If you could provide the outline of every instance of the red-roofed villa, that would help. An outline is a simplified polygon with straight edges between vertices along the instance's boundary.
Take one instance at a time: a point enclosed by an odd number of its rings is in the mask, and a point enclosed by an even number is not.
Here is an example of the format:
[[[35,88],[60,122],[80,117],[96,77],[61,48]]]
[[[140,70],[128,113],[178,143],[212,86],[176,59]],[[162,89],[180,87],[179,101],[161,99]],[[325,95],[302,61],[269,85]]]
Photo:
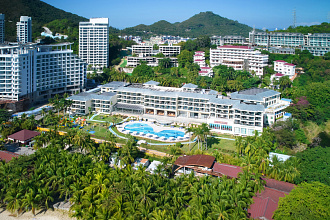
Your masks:
[[[35,131],[27,130],[26,131],[25,129],[8,136],[8,138],[9,140],[23,144],[27,144],[36,136],[40,135],[40,133]]]

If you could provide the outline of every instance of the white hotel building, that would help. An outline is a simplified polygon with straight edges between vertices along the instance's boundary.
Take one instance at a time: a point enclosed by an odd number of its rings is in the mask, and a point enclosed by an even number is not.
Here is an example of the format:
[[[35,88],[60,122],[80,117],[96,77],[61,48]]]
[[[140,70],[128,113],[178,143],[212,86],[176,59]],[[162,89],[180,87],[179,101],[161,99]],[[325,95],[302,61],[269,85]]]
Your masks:
[[[30,103],[36,103],[45,101],[57,94],[62,94],[66,93],[73,94],[80,91],[84,88],[86,81],[86,64],[74,54],[71,48],[71,43],[60,43],[62,44],[46,45],[26,44],[0,45],[0,101],[19,101],[28,98]]]
[[[289,76],[290,78],[294,76],[295,74],[295,65],[282,60],[276,60],[278,61],[274,61],[274,71],[278,73],[280,73],[286,76]]]
[[[149,56],[153,55],[153,46],[149,46],[144,44],[141,44],[137,45],[132,45],[132,54],[138,55],[141,56]]]
[[[89,65],[92,65],[92,68],[97,69],[101,69],[109,66],[109,18],[90,18],[90,22],[79,22],[79,57]]]
[[[17,42],[24,43],[32,42],[32,21],[31,17],[25,16],[21,16],[20,19],[20,21],[16,23],[17,29]]]
[[[171,45],[160,45],[159,48],[159,52],[164,54],[166,57],[175,56],[179,55],[180,53],[181,47],[179,46],[174,46],[170,44]]]
[[[330,33],[317,33],[304,35],[300,33],[275,32],[265,33],[267,32],[257,32],[253,31],[249,33],[249,42],[253,45],[271,47],[290,47],[299,49],[304,50],[308,50],[315,56],[323,56],[325,53],[330,52]]]
[[[155,67],[159,65],[160,60],[164,59],[165,58],[150,57],[152,56],[144,57],[136,57],[130,56],[128,57],[127,58],[127,66],[130,67],[135,67],[141,64],[141,60],[142,61],[146,62],[148,66]],[[178,67],[178,62],[177,58],[175,58],[169,57],[170,61],[172,67]]]
[[[167,123],[176,122],[188,124],[193,123],[207,123],[211,129],[218,132],[244,136],[253,135],[254,131],[262,132],[263,126],[279,112],[283,112],[283,108],[278,108],[277,105],[282,102],[280,99],[280,93],[272,90],[264,89],[253,89],[232,93],[230,97],[223,97],[213,90],[205,91],[192,84],[187,84],[179,88],[167,87],[159,86],[159,82],[151,81],[143,84],[129,84],[122,82],[112,82],[101,86],[101,93],[97,93],[87,92],[69,97],[73,102],[71,109],[71,113],[82,114],[88,114],[90,109],[94,112],[110,114],[114,113],[139,116],[151,120],[164,121]],[[265,112],[269,107],[273,107],[271,111]]]
[[[251,72],[253,71],[259,77],[263,75],[263,68],[268,65],[268,55],[261,54],[261,52],[247,46],[238,46],[226,45],[224,46],[220,46],[215,49],[210,49],[210,66],[213,67],[220,65],[224,65],[229,67],[233,67],[236,70],[245,70]]]

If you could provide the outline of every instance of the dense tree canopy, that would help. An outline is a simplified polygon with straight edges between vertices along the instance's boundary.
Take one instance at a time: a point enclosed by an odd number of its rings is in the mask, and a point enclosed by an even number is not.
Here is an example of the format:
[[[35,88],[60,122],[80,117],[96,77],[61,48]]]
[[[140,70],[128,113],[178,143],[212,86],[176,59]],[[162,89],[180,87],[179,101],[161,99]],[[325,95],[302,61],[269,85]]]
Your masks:
[[[319,220],[330,219],[330,186],[317,182],[311,183],[303,183],[291,191],[289,195],[280,199],[278,208],[275,212],[273,218],[276,220],[294,220],[298,219],[303,220],[308,220],[312,219],[315,220]]]
[[[295,183],[298,184],[302,182],[312,182],[317,181],[325,184],[330,186],[330,156],[329,158],[330,152],[330,146],[325,148],[321,147],[317,147],[305,150],[305,151],[297,153],[296,156],[300,161],[300,164],[298,168],[301,174],[299,177],[295,178]]]

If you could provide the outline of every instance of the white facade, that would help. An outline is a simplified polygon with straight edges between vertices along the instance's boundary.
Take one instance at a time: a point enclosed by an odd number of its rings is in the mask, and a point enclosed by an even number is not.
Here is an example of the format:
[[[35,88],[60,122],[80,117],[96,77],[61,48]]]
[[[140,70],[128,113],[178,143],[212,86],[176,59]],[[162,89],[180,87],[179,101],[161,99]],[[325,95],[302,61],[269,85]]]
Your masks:
[[[211,44],[219,46],[222,46],[226,44],[232,45],[233,44],[242,44],[242,45],[246,43],[246,38],[242,37],[243,36],[232,35],[228,35],[223,37],[219,36],[214,36],[210,38],[211,40]]]
[[[3,43],[4,43],[5,37],[5,15],[0,13],[0,44]]]
[[[207,91],[200,89],[195,85],[191,84],[186,84],[180,88],[176,88],[159,86],[159,82],[150,81],[144,84],[129,84],[117,82],[113,82],[102,86],[101,90],[101,94],[89,95],[83,94],[70,97],[74,102],[73,111],[78,114],[87,114],[89,107],[95,112],[123,114],[135,114],[140,115],[144,118],[156,119],[168,122],[201,123],[208,123],[212,131],[245,136],[254,135],[255,130],[261,133],[265,124],[265,120],[269,119],[264,115],[267,110],[269,115],[283,111],[280,98],[280,93],[272,90],[264,89],[253,89],[232,93],[230,97],[225,97],[218,95],[216,91],[211,90]],[[100,108],[96,109],[94,101],[99,99]]]
[[[145,44],[142,44],[138,45],[132,45],[132,54],[134,54],[144,56],[151,56],[153,52],[153,46],[143,45]]]
[[[143,61],[147,62],[147,65],[150,66],[154,67],[159,65],[159,61],[165,58],[149,57],[135,57],[129,56],[127,59],[127,66],[130,67],[135,67],[141,64],[141,61]],[[177,58],[174,58],[170,57],[170,62],[172,67],[178,67],[178,62]]]
[[[32,42],[32,21],[31,17],[25,16],[21,16],[20,19],[20,21],[16,23],[17,29],[17,42],[24,43]]]
[[[90,22],[79,22],[79,57],[89,65],[91,65],[95,69],[101,69],[109,66],[109,18],[90,18]]]
[[[199,67],[201,68],[201,72],[200,70],[199,73],[200,76],[204,76],[213,77],[213,72],[212,68],[208,67]]]
[[[194,63],[198,64],[201,67],[206,67],[205,56],[205,52],[203,51],[196,51],[193,58],[194,58]]]
[[[286,76],[289,76],[290,78],[294,76],[295,74],[295,65],[290,63],[288,63],[282,60],[276,60],[278,61],[274,61],[274,71],[278,73],[280,73]]]
[[[225,65],[229,67],[233,67],[236,70],[246,70],[250,72],[254,72],[259,77],[263,75],[263,68],[268,65],[268,55],[264,55],[259,51],[255,50],[252,48],[245,46],[235,46],[227,45],[225,46],[221,46],[216,49],[210,49],[210,66],[213,67],[220,65]]]
[[[317,33],[304,35],[300,33],[275,32],[265,33],[267,32],[257,32],[253,31],[249,33],[249,42],[253,45],[272,47],[291,47],[300,49],[304,50],[308,50],[315,56],[323,56],[325,53],[330,52],[330,33]]]
[[[73,94],[76,92],[80,92],[84,87],[86,82],[86,64],[74,54],[71,48],[71,44],[65,43],[64,44],[50,45],[37,45],[33,44],[17,45],[8,45],[0,47],[0,99],[18,101],[24,98],[29,98],[31,102],[43,101],[47,100],[56,94],[62,94],[66,93]]]
[[[159,46],[159,52],[164,54],[167,57],[172,56],[176,56],[180,54],[181,47],[179,46],[174,46],[170,45],[166,46],[162,45],[164,46]]]

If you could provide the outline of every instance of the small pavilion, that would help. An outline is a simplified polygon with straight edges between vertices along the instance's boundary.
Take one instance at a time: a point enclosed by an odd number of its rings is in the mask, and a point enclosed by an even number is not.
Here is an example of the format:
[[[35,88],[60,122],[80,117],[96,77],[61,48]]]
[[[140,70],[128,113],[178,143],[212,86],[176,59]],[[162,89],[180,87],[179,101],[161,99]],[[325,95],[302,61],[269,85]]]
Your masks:
[[[27,130],[25,130],[25,129],[8,136],[8,139],[14,142],[20,143],[25,145],[30,143],[32,139],[33,138],[39,135],[40,135],[40,133],[35,131]]]

